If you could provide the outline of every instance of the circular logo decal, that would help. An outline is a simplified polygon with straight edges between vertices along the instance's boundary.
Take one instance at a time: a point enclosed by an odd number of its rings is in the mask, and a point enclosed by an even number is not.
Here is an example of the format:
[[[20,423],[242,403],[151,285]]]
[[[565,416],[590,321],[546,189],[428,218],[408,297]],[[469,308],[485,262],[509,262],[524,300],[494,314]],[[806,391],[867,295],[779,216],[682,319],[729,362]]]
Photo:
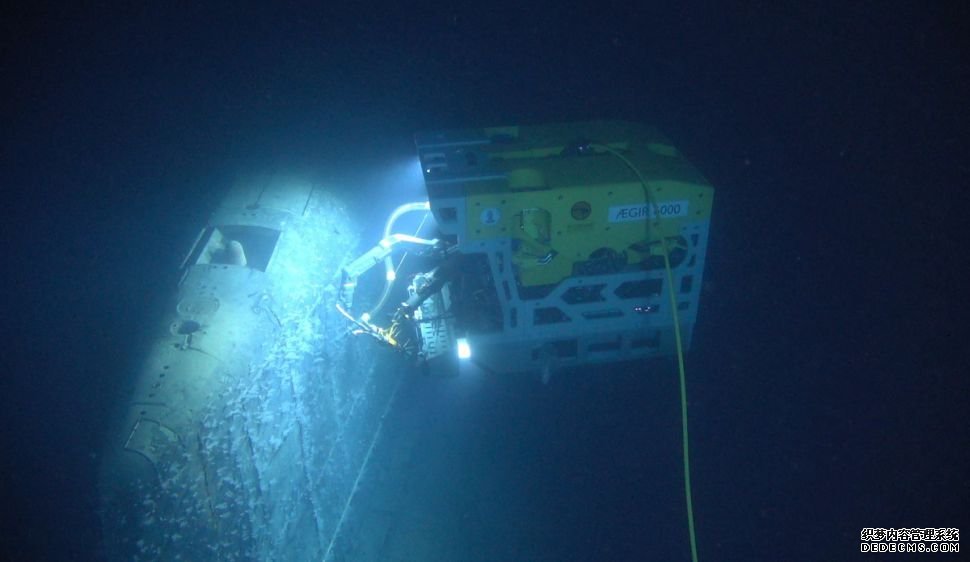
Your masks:
[[[497,208],[486,208],[482,210],[480,216],[480,220],[483,225],[489,225],[489,226],[497,224],[501,219],[501,211]]]
[[[572,217],[576,220],[585,220],[591,213],[591,207],[589,203],[585,201],[580,201],[575,203],[574,203],[571,209],[571,213]]]

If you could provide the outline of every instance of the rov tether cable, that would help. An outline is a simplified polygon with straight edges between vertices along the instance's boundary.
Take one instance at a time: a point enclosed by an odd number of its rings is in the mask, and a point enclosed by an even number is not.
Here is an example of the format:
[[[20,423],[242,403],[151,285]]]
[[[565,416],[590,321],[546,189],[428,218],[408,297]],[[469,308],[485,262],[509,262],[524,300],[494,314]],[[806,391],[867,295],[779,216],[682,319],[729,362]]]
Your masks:
[[[682,440],[684,476],[689,537],[692,562],[698,562],[693,513],[690,475],[686,380],[682,339],[679,317],[675,295],[673,278],[666,238],[661,236],[661,246],[667,279],[668,293],[670,297],[671,312],[673,320],[678,363],[681,409]],[[590,143],[591,148],[608,152],[622,161],[637,177],[642,186],[647,204],[652,207],[654,226],[659,227],[660,215],[657,203],[651,196],[647,182],[639,170],[631,161],[618,151],[606,145]]]

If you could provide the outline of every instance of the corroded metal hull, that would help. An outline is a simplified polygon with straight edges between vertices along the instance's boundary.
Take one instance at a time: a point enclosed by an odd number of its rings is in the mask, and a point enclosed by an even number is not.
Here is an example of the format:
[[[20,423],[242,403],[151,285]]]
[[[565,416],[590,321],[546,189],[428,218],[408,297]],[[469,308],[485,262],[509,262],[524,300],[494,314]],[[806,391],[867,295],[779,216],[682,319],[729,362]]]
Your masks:
[[[105,548],[110,560],[318,560],[334,557],[336,540],[359,477],[398,382],[394,369],[378,369],[369,348],[344,337],[347,327],[334,308],[339,267],[356,251],[356,230],[341,205],[320,186],[295,178],[265,176],[237,185],[215,213],[186,258],[176,297],[154,330],[157,335],[139,372],[135,373],[135,388],[106,444],[100,481]]]

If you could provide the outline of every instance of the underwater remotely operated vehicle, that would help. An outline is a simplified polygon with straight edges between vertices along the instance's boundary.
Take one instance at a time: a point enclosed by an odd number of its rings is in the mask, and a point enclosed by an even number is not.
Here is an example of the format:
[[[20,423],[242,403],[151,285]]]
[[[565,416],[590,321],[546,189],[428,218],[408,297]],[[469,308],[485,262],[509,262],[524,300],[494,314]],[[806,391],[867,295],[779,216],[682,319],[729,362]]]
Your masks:
[[[492,372],[539,371],[546,380],[555,369],[596,363],[643,359],[674,353],[674,322],[668,292],[674,293],[679,319],[688,344],[698,305],[714,189],[657,130],[630,123],[602,122],[545,126],[490,128],[418,135],[416,140],[429,202],[403,205],[388,220],[384,238],[372,249],[344,267],[340,310],[357,325],[357,333],[367,334],[439,369],[453,368],[453,357],[472,359],[478,366]],[[432,267],[413,276],[406,299],[396,310],[385,327],[375,321],[398,275],[390,255],[401,246],[431,256]],[[387,284],[376,309],[350,313],[357,279],[371,267],[383,265]],[[404,213],[431,210],[439,231],[436,239],[424,239],[392,232],[395,221]],[[671,285],[666,281],[665,253],[673,274]]]
[[[561,368],[678,354],[680,332],[688,344],[697,312],[714,190],[659,131],[631,123],[595,122],[540,126],[505,127],[423,134],[415,137],[428,200],[403,204],[388,218],[381,240],[358,256],[357,228],[326,184],[273,174],[245,179],[232,189],[186,254],[176,296],[154,329],[154,342],[106,444],[100,480],[105,550],[109,560],[370,560],[359,541],[345,540],[347,516],[405,369],[394,368],[402,362],[422,364],[428,371],[454,373],[465,359],[490,373],[539,372],[544,380]],[[433,236],[395,232],[402,216],[413,213],[433,216]],[[361,284],[370,270],[384,271],[383,291],[369,302]],[[401,271],[397,251],[420,255],[418,270]],[[351,331],[396,351],[374,355],[371,342],[349,337]]]

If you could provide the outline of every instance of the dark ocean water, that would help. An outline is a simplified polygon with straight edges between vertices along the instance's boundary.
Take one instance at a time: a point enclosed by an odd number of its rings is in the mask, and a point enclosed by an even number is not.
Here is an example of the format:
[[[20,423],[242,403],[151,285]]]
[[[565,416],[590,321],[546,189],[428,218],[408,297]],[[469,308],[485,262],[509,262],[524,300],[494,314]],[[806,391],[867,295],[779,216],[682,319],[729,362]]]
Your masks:
[[[521,10],[488,5],[417,10],[378,5],[353,13],[321,7],[265,8],[207,6],[108,8],[34,7],[4,16],[3,195],[4,291],[0,479],[0,557],[15,560],[99,560],[100,553],[95,474],[109,412],[127,395],[127,377],[147,344],[139,327],[160,314],[184,252],[234,176],[249,170],[310,167],[338,186],[354,214],[376,232],[366,215],[387,188],[387,174],[410,154],[410,135],[416,130],[609,118],[644,121],[662,129],[717,188],[704,295],[688,363],[695,513],[701,560],[845,560],[857,558],[862,527],[968,527],[968,381],[965,214],[969,208],[965,93],[970,65],[961,44],[970,14],[960,3],[783,4],[689,7],[661,10],[617,4],[553,5]],[[548,560],[688,560],[682,491],[676,375],[672,364],[659,364],[646,376],[636,368],[592,379],[573,374],[544,388],[524,382],[485,386],[478,409],[456,420],[504,447],[547,519],[539,532]]]

